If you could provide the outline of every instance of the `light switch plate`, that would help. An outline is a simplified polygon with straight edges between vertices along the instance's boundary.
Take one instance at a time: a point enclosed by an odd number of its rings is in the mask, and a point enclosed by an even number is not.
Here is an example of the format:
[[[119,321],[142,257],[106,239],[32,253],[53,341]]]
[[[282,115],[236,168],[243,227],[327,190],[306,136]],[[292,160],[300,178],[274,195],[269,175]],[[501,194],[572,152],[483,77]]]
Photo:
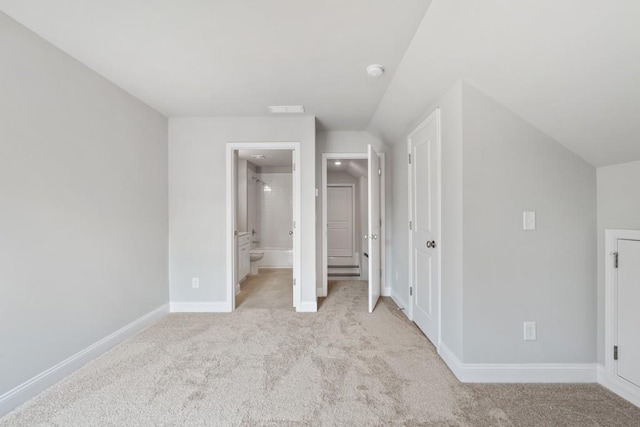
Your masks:
[[[536,215],[535,211],[524,211],[523,214],[523,230],[535,230],[536,228]]]
[[[525,321],[524,324],[524,340],[527,341],[535,341],[537,338],[536,322],[532,321]]]

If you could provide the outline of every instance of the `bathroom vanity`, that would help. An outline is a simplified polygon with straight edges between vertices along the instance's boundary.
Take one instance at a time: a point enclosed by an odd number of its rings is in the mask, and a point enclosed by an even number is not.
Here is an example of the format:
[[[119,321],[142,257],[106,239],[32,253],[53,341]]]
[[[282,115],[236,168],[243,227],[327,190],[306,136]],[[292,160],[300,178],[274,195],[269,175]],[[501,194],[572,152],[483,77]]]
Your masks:
[[[237,253],[236,251],[238,269],[237,274],[237,279],[238,283],[246,278],[250,271],[250,247],[251,237],[250,233],[246,232],[239,232],[236,238],[236,243]]]

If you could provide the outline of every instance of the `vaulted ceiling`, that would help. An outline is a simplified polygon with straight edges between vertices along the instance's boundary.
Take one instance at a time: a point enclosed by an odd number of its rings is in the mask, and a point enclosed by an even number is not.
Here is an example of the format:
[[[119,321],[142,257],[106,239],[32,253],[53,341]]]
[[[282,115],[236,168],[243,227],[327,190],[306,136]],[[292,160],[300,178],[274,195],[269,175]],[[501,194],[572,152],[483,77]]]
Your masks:
[[[640,160],[640,0],[432,0],[324,0],[320,2],[293,0],[195,0],[182,2],[171,0],[0,0],[0,9],[30,29],[167,116],[243,116],[266,115],[266,105],[304,104],[308,114],[317,116],[320,130],[369,130],[391,143],[401,142],[440,95],[460,79],[466,80],[596,166]],[[369,79],[364,70],[371,63],[382,63],[388,72],[380,79]]]

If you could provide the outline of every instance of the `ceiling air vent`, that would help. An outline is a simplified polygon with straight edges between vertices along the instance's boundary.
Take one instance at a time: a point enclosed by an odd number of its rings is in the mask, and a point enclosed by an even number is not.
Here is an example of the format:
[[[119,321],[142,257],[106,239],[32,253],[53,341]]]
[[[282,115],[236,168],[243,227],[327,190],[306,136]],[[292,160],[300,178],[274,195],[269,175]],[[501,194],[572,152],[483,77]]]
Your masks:
[[[269,106],[267,107],[270,112],[276,114],[283,114],[300,113],[304,113],[304,106],[300,105],[298,106]]]

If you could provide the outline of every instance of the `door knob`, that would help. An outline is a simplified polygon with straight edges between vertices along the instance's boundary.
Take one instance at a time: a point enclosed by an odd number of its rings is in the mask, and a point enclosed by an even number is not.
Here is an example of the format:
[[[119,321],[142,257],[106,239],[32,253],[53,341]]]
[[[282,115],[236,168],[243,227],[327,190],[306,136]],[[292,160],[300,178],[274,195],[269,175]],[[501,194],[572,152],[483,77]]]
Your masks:
[[[372,239],[376,240],[378,239],[378,235],[377,234],[373,234],[372,237]]]
[[[364,238],[365,240],[369,238],[370,237],[366,234],[364,234]]]
[[[291,236],[293,235],[293,231],[291,230],[287,233]]]
[[[436,242],[433,240],[429,241],[426,242],[426,247],[431,248],[435,248],[436,246]]]

